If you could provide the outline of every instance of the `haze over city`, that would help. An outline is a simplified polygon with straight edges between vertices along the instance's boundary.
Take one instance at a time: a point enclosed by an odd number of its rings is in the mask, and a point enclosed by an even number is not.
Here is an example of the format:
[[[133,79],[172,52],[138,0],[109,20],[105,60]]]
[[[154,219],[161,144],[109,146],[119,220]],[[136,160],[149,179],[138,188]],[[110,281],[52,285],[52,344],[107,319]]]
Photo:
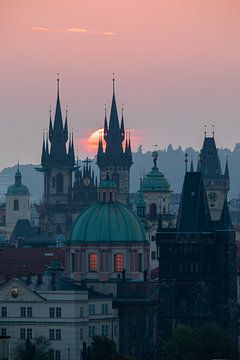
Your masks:
[[[103,125],[105,103],[109,117],[112,92],[112,72],[116,75],[116,93],[119,114],[123,103],[125,121],[132,131],[133,149],[142,143],[145,150],[152,149],[152,144],[157,144],[161,149],[172,143],[174,147],[180,145],[184,147],[192,146],[199,150],[202,143],[204,125],[207,123],[209,134],[214,123],[218,146],[232,148],[240,139],[239,133],[235,130],[240,118],[240,44],[239,40],[240,24],[240,3],[236,0],[178,0],[127,1],[115,2],[108,0],[97,1],[57,0],[48,1],[14,0],[2,0],[0,5],[1,21],[0,95],[1,117],[0,149],[4,156],[0,163],[0,168],[16,163],[19,157],[20,163],[39,163],[42,133],[48,126],[50,103],[55,111],[57,73],[60,73],[61,101],[63,113],[67,104],[69,111],[69,123],[74,131],[74,136],[77,141],[80,158],[89,154],[86,143],[91,134]]]

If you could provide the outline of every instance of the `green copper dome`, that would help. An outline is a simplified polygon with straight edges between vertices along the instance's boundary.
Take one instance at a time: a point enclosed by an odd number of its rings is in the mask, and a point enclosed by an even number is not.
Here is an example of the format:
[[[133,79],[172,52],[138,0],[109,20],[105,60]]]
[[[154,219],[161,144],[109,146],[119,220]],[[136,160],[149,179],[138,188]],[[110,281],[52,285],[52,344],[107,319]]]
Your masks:
[[[131,210],[120,202],[99,202],[86,209],[83,213],[79,215],[73,226],[70,238],[70,243],[128,243],[145,242],[146,240],[145,233],[140,221]]]
[[[100,181],[99,186],[100,189],[116,189],[117,187],[115,182],[111,179],[107,177],[106,179]]]
[[[150,191],[170,191],[170,185],[165,177],[159,170],[157,166],[154,166],[150,172],[146,175],[142,182],[142,190],[143,192]]]
[[[19,165],[17,171],[15,174],[15,183],[14,185],[10,185],[7,190],[7,195],[30,195],[28,188],[26,186],[22,184],[21,179],[21,173],[19,170]]]

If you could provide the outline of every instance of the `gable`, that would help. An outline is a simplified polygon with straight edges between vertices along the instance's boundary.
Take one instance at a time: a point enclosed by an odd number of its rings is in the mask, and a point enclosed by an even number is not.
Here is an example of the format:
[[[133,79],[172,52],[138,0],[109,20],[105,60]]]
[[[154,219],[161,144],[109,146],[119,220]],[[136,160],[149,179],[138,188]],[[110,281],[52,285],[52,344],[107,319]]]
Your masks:
[[[0,302],[12,301],[17,302],[28,302],[26,301],[34,302],[45,301],[45,299],[32,290],[24,284],[21,280],[17,279],[12,279],[11,281],[3,285],[0,289]]]

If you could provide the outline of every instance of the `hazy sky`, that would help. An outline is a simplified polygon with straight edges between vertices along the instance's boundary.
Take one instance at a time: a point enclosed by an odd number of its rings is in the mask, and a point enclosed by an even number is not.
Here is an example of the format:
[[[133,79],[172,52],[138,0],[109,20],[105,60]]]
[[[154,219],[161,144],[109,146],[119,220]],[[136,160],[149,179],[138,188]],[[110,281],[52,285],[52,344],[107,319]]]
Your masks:
[[[161,149],[168,144],[201,147],[204,123],[208,125],[211,132],[211,125],[215,123],[215,132],[218,145],[232,147],[236,142],[240,142],[240,0],[65,0],[0,0],[0,112],[1,120],[0,143],[0,168],[16,163],[17,159],[22,163],[38,163],[40,159],[42,130],[48,128],[48,112],[50,103],[55,109],[56,89],[56,74],[60,72],[62,111],[67,103],[69,107],[69,126],[74,129],[75,137],[82,139],[88,138],[92,132],[102,126],[105,102],[109,111],[112,92],[112,72],[116,74],[116,92],[119,111],[123,102],[126,126],[132,130],[136,144],[142,143],[145,149],[151,149],[153,144],[158,144]],[[81,141],[80,157],[87,153]]]

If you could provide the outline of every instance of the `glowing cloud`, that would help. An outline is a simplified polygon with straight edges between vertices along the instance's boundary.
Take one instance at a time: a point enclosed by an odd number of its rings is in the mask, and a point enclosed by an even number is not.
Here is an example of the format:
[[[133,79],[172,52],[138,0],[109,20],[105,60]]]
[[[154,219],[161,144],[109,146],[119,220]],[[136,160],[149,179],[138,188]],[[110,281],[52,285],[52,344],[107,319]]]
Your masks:
[[[80,33],[91,34],[102,35],[113,36],[117,34],[113,32],[101,31],[96,31],[83,28],[65,28],[67,29],[62,28],[58,28],[42,27],[31,27],[31,30],[37,31],[50,32],[54,32],[73,33]]]

